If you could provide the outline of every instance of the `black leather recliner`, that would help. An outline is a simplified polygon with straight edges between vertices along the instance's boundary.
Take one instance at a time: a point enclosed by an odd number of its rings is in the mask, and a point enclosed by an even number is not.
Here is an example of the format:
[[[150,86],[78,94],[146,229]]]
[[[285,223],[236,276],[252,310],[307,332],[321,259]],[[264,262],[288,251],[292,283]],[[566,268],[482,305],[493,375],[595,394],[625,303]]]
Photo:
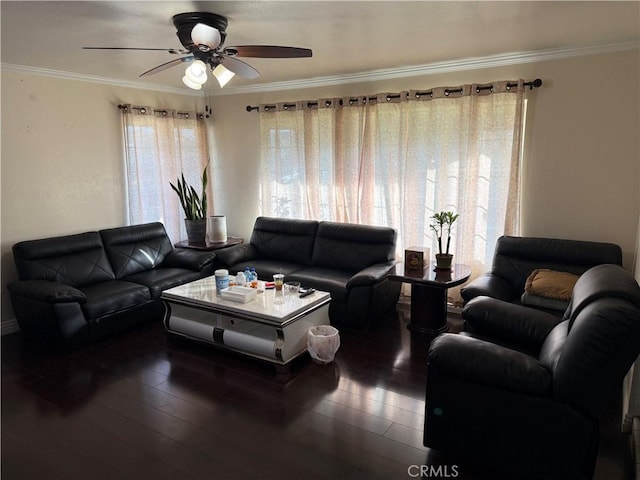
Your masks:
[[[183,249],[174,249],[162,223],[129,226],[65,236],[19,242],[12,249],[19,280],[10,282],[7,286],[19,326],[26,334],[46,340],[58,342],[69,348],[78,348],[139,323],[153,319],[161,319],[164,311],[160,296],[163,290],[213,274],[215,253]]]
[[[536,348],[536,311],[527,307],[514,305],[511,311],[487,311],[485,319],[493,325],[502,324],[505,331],[511,326],[514,331],[510,348],[465,334],[444,334],[434,340],[429,349],[423,445],[492,466],[508,478],[563,479],[592,478],[597,453],[598,417],[604,405],[610,404],[630,367],[640,353],[640,288],[634,278],[620,266],[608,264],[591,268],[580,277],[574,288],[570,304],[561,322],[550,331]],[[540,352],[535,356],[517,348],[524,344],[524,350]]]
[[[503,236],[497,239],[491,271],[478,277],[461,289],[461,295],[465,303],[480,295],[518,304],[524,291],[526,280],[534,269],[548,269],[572,273],[579,275],[595,265],[610,264],[622,265],[622,249],[617,245],[608,243],[546,238]]]

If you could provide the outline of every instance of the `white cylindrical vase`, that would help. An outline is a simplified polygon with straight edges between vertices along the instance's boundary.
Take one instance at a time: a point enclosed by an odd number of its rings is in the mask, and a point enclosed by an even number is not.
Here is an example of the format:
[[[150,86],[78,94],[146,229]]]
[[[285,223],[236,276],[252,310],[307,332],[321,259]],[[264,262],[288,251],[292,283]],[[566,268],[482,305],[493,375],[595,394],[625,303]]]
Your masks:
[[[207,239],[209,243],[218,243],[227,241],[227,233],[226,216],[222,215],[215,215],[207,218]]]

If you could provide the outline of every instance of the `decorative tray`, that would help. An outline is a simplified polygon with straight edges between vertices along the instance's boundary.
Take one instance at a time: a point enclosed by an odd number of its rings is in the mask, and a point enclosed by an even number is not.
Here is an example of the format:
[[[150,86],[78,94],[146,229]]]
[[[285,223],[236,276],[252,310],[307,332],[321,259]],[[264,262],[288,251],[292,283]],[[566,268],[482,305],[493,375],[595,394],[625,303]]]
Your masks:
[[[220,291],[222,297],[225,299],[240,303],[246,303],[251,300],[255,298],[257,294],[257,289],[253,288],[238,286],[232,286],[227,288]]]

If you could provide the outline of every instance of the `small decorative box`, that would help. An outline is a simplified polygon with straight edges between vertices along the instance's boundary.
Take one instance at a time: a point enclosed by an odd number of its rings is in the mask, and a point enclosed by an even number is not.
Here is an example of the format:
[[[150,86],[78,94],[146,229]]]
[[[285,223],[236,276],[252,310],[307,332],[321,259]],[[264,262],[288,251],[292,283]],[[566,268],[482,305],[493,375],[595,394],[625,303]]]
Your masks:
[[[220,293],[224,299],[225,299],[240,303],[246,303],[251,300],[255,298],[257,294],[257,289],[253,288],[238,286],[231,286],[231,287],[221,290]]]
[[[430,248],[426,247],[419,247],[415,246],[413,247],[408,247],[405,251],[405,262],[404,260],[405,270],[408,272],[418,273],[422,274],[423,270],[429,265],[430,259]]]

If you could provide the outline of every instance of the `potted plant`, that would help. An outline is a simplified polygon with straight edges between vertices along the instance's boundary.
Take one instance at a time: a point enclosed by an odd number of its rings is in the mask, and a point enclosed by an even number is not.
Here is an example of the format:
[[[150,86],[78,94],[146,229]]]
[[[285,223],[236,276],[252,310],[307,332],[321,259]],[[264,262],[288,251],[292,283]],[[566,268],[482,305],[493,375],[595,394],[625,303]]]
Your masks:
[[[453,223],[458,219],[459,215],[449,211],[442,211],[433,214],[431,218],[432,220],[430,227],[436,234],[438,241],[438,252],[436,255],[436,269],[450,269],[451,267],[453,255],[449,253],[451,237],[451,231]],[[446,249],[443,254],[442,240],[446,229],[447,238],[446,243]]]
[[[193,186],[188,185],[183,174],[177,180],[177,186],[170,182],[171,188],[175,191],[179,198],[182,207],[185,213],[185,224],[189,244],[204,244],[206,235],[207,200],[206,189],[208,182],[207,170],[208,162],[203,171],[201,182],[202,190],[200,196],[196,191]]]

